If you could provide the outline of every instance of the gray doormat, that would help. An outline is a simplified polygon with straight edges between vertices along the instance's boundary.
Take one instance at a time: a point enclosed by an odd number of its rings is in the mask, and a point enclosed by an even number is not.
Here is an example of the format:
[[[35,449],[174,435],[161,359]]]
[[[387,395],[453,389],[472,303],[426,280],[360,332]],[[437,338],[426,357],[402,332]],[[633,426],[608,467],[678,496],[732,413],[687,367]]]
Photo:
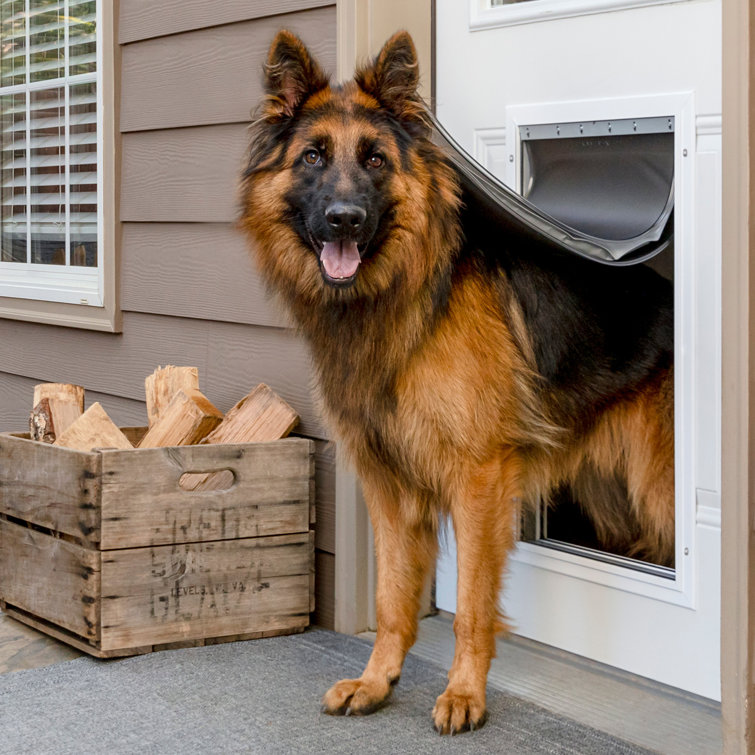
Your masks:
[[[17,754],[148,753],[256,753],[289,755],[293,753],[412,753],[502,753],[536,755],[541,753],[630,754],[649,752],[494,690],[488,690],[489,720],[483,729],[453,737],[440,737],[432,727],[430,712],[446,681],[444,669],[410,656],[388,706],[368,717],[333,717],[320,713],[320,697],[339,678],[360,676],[372,646],[360,639],[317,629],[304,634],[197,648],[175,650],[119,660],[103,661],[84,657],[49,667],[0,675],[0,752]]]

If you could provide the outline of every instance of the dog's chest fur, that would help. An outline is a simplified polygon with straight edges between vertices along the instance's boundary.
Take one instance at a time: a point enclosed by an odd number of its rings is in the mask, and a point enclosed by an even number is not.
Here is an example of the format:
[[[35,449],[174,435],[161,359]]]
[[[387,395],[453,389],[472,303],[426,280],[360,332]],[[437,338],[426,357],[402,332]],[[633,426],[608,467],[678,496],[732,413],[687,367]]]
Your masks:
[[[474,276],[469,276],[455,286],[443,317],[430,327],[415,304],[387,315],[355,309],[332,321],[328,336],[310,322],[305,327],[312,339],[323,399],[328,416],[360,469],[377,466],[389,469],[406,485],[442,495],[447,477],[460,464],[488,459],[505,444],[518,445],[541,442],[537,430],[547,425],[542,417],[527,417],[528,397],[527,371],[489,286]]]

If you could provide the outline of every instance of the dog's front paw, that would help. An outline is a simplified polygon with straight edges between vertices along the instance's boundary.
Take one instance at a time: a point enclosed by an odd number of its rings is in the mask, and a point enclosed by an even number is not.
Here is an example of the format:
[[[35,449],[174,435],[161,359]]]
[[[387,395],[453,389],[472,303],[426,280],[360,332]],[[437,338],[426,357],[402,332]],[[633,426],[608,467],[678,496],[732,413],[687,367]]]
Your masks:
[[[456,693],[447,689],[443,694],[438,697],[432,713],[435,729],[441,734],[454,734],[477,729],[484,725],[487,716],[484,696]]]
[[[387,681],[383,684],[375,681],[369,681],[361,679],[344,679],[332,686],[324,696],[322,702],[322,711],[331,715],[366,715],[372,713],[386,703],[391,693],[392,687]]]

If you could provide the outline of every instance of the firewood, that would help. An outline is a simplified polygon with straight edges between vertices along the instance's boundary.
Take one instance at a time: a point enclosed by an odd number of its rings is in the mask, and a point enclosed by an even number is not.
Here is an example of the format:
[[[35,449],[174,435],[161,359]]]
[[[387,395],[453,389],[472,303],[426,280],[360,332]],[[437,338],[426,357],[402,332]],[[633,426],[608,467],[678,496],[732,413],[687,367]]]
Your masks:
[[[48,400],[49,413],[51,424],[50,430],[58,436],[65,432],[68,427],[84,413],[84,388],[80,385],[56,383],[37,384],[34,389],[33,404],[34,409],[44,400]]]
[[[298,422],[299,417],[295,410],[282,399],[265,384],[259,384],[227,413],[221,423],[203,440],[203,444],[258,442],[276,440],[287,436]],[[211,473],[200,473],[184,475],[180,482],[182,488],[189,490],[208,490],[227,489],[233,482],[233,474],[228,470]]]
[[[54,422],[50,405],[49,399],[45,398],[34,406],[29,418],[29,424],[30,436],[32,440],[41,441],[47,443],[53,443],[55,440],[55,435]]]
[[[127,438],[113,422],[102,407],[99,402],[95,402],[75,421],[68,427],[66,431],[58,435],[53,445],[60,446],[82,451],[90,451],[96,448],[106,448],[129,449],[133,447]]]
[[[145,380],[145,386],[148,422],[150,428],[155,424],[172,400],[174,396],[179,390],[190,391],[199,389],[198,371],[197,367],[178,367],[169,365],[164,367],[159,367],[149,376]]]
[[[171,401],[160,414],[159,418],[147,432],[139,444],[139,448],[159,447],[196,444],[215,428],[223,420],[223,414],[198,390],[194,389],[178,390]]]

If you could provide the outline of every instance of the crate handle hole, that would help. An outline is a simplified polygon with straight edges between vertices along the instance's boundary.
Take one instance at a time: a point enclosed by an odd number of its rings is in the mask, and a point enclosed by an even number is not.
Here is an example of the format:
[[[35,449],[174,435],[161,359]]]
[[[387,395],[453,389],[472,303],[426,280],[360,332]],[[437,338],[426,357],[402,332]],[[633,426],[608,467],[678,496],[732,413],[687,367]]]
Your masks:
[[[223,469],[207,472],[189,472],[182,474],[179,480],[179,487],[185,491],[195,491],[199,492],[212,491],[222,491],[230,489],[236,482],[236,476],[231,469]]]

